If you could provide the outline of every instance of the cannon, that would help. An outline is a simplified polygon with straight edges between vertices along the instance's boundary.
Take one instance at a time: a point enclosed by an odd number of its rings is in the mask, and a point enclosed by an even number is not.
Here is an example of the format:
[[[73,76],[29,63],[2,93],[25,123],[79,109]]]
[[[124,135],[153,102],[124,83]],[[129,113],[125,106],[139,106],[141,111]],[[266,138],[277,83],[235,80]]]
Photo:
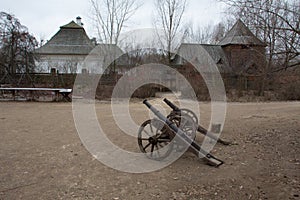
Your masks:
[[[202,149],[200,145],[194,140],[197,127],[193,120],[191,116],[187,115],[174,115],[166,117],[162,114],[146,100],[142,101],[154,114],[157,118],[146,120],[140,127],[138,133],[138,143],[141,151],[146,154],[149,158],[157,160],[162,160],[168,157],[172,151],[176,148],[180,151],[180,146],[184,146],[186,147],[197,156],[205,161],[209,165],[217,167],[223,164],[224,162]],[[179,136],[175,139],[175,136]],[[171,141],[174,139],[176,141]]]
[[[182,108],[184,109],[181,109],[165,98],[163,101],[172,109],[171,113],[166,117],[170,119],[174,118],[174,116],[189,116],[194,122],[197,126],[197,131],[206,136],[212,139],[217,141],[219,143],[225,145],[231,145],[232,143],[228,141],[222,140],[224,139],[219,138],[211,132],[206,129],[200,125],[199,125],[197,116],[196,115],[194,112],[188,109]]]

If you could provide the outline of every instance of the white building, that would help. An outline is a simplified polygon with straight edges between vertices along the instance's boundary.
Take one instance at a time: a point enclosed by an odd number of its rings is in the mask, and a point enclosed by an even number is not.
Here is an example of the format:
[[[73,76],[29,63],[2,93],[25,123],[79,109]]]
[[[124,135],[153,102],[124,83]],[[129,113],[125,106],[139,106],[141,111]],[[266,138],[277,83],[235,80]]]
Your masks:
[[[84,72],[89,73],[103,73],[103,64],[105,63],[105,59],[103,56],[99,56],[99,51],[96,52],[92,58],[93,61],[88,64],[88,67],[84,62],[87,57],[93,49],[100,49],[106,49],[113,50],[119,54],[123,53],[116,45],[102,44],[96,44],[96,39],[90,39],[87,35],[82,25],[81,18],[77,16],[76,23],[73,21],[63,26],[61,26],[59,31],[44,45],[37,50],[38,61],[37,62],[37,72],[51,73],[51,69],[52,70],[59,73],[80,73]]]

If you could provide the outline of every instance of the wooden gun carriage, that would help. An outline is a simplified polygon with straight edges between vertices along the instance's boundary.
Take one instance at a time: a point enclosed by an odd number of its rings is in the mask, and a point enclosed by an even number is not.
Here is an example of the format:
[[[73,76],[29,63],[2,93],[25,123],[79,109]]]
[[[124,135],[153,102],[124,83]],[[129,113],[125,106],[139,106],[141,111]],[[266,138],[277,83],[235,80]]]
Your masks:
[[[187,109],[180,109],[166,99],[164,99],[165,104],[166,103],[173,109],[170,114],[166,117],[162,114],[146,100],[142,101],[154,114],[157,118],[150,119],[144,122],[140,127],[138,133],[138,143],[141,151],[146,154],[149,158],[157,160],[162,160],[167,158],[172,152],[185,150],[189,150],[197,156],[205,161],[209,165],[217,167],[223,164],[224,162],[207,152],[195,141],[196,133],[198,131],[217,141],[226,144],[228,143],[219,139],[214,135],[199,125],[197,116],[191,111]]]

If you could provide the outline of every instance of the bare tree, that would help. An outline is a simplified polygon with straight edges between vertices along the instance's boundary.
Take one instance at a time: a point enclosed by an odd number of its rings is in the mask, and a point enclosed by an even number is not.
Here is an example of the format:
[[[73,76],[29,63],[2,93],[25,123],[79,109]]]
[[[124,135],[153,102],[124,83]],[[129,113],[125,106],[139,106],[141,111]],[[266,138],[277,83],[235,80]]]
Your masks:
[[[187,24],[186,23],[184,33],[185,33],[184,37],[183,42],[192,43],[204,44],[208,44],[210,42],[212,35],[212,26],[209,24],[203,27],[202,27],[199,25],[194,28],[193,24],[191,22]]]
[[[16,83],[14,79],[16,73],[27,74],[34,71],[35,67],[35,60],[34,51],[38,44],[34,36],[33,36],[28,32],[27,28],[20,23],[19,20],[12,15],[4,12],[0,12],[0,73],[9,78],[12,84]]]
[[[119,41],[119,37],[125,25],[140,6],[137,2],[137,0],[90,0],[93,12],[93,19],[96,25],[100,41],[111,44],[115,44],[117,45]]]
[[[185,32],[184,42],[196,43],[201,44],[217,44],[225,35],[225,33],[229,31],[232,26],[233,26],[234,22],[231,18],[225,17],[222,21],[215,25],[209,24],[205,26],[200,26],[199,24],[195,27],[192,22],[190,22],[185,25],[185,29],[184,34]]]
[[[211,40],[210,43],[215,44],[219,43],[221,40],[225,35],[225,25],[221,22],[219,23],[215,26],[213,31],[212,34]]]
[[[156,29],[159,27],[163,29],[163,36],[166,44],[163,46],[167,46],[168,56],[169,61],[171,58],[171,51],[175,49],[174,42],[175,44],[176,37],[181,27],[182,23],[183,15],[185,11],[187,3],[187,1],[185,0],[155,0],[155,5],[157,10],[157,14],[156,12],[158,18],[154,21]],[[164,43],[163,39],[161,42]]]
[[[275,13],[279,18],[281,22],[281,27],[275,28],[278,30],[277,37],[278,39],[277,44],[277,57],[280,62],[279,65],[281,66],[277,70],[285,69],[296,66],[300,66],[300,6],[299,2],[295,1],[291,5],[286,2],[282,5],[283,7],[279,13]]]

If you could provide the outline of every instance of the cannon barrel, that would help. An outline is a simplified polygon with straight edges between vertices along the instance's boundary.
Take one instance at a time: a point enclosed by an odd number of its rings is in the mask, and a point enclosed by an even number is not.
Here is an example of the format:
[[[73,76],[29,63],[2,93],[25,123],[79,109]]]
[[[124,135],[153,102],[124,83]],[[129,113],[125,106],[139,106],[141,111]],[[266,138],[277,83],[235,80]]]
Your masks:
[[[172,122],[162,114],[146,100],[143,101],[143,102],[158,118],[166,123],[175,133],[179,135],[179,139],[187,145],[190,146],[191,150],[199,157],[205,159],[208,163],[210,165],[218,167],[224,163],[222,160],[215,158],[215,157],[204,150],[195,142],[190,138],[179,128]]]
[[[164,98],[163,101],[171,108],[175,111],[180,111],[180,109],[166,98]]]
[[[216,140],[216,141],[225,145],[229,145],[230,143],[230,142],[222,140],[223,139],[219,138],[211,132],[207,130],[203,127],[201,125],[197,124],[197,131],[198,131],[204,135],[205,135],[214,140]],[[172,110],[176,112],[180,111],[180,108],[175,105],[166,98],[163,100],[171,109],[172,107]]]
[[[208,134],[209,134],[209,137],[210,135],[212,139],[218,140],[218,138],[217,138],[213,135],[210,134],[212,133],[209,133],[206,129],[199,125],[197,125],[197,130],[205,135]],[[166,97],[163,101],[171,108],[172,108],[173,111],[180,111],[180,108],[178,107],[167,99]]]

